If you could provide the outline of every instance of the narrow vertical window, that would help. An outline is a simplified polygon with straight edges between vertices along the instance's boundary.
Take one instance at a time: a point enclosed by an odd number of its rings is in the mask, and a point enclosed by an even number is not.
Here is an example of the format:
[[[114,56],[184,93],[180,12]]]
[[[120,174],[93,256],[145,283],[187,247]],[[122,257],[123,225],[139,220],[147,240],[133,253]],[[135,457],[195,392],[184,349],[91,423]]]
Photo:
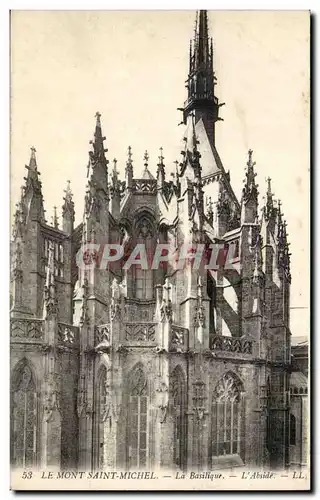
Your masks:
[[[149,406],[149,400],[147,390],[147,383],[142,366],[138,365],[129,376],[130,383],[129,392],[128,423],[128,458],[129,468],[145,468],[148,464],[148,430],[149,420],[148,416]]]
[[[186,393],[183,373],[180,367],[176,367],[171,376],[170,387],[170,394],[172,402],[173,414],[173,455],[174,463],[179,469],[184,470],[186,463],[186,418],[185,414],[186,410]]]
[[[292,414],[290,414],[290,445],[296,446],[296,417]]]
[[[96,419],[95,425],[96,435],[95,445],[96,443],[95,462],[96,466],[99,470],[103,470],[105,459],[104,461],[105,453],[105,417],[107,402],[107,374],[106,369],[107,368],[103,367],[100,372],[98,380],[97,392],[96,397],[96,409],[95,413]]]
[[[153,270],[151,269],[151,265],[153,258],[154,248],[153,233],[153,229],[151,224],[149,220],[145,217],[140,220],[138,225],[137,240],[137,244],[144,244],[146,252],[148,265],[148,269],[143,269],[138,265],[136,265],[135,277],[136,291],[136,298],[144,300],[149,300],[153,299],[154,295]]]
[[[37,396],[36,389],[31,369],[26,363],[17,375],[13,383],[12,400],[12,415],[11,420],[12,428],[12,458],[11,456],[12,465],[23,468],[32,467],[36,464],[37,446]]]
[[[212,456],[217,457],[225,455],[240,455],[242,447],[242,431],[243,415],[240,383],[233,375],[228,373],[219,381],[214,392],[212,403],[211,422],[211,434]]]
[[[271,434],[272,436],[271,429],[271,392],[270,381],[268,377],[267,382],[267,398],[266,419],[266,448],[270,454],[272,450],[272,443]]]

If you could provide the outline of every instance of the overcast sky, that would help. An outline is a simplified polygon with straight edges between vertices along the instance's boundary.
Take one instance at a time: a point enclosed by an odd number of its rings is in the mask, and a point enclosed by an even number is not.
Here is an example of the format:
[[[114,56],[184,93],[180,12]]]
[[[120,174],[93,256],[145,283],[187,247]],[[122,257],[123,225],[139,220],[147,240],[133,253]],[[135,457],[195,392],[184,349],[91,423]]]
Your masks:
[[[123,174],[128,144],[132,146],[135,174],[143,170],[143,155],[146,148],[150,156],[150,170],[155,173],[159,147],[163,145],[166,167],[172,170],[174,160],[178,159],[183,128],[178,126],[182,116],[177,110],[186,98],[185,81],[188,69],[189,40],[193,33],[195,15],[193,11],[88,12],[82,11],[16,11],[12,13],[11,146],[11,194],[12,208],[17,201],[25,173],[24,166],[29,161],[30,147],[36,146],[48,221],[51,221],[53,205],[61,206],[66,181],[70,178],[76,204],[77,222],[81,222],[89,143],[93,133],[95,112],[100,110],[109,159],[118,158],[118,170]],[[275,199],[281,198],[288,229],[292,255],[292,283],[291,306],[307,308],[309,304],[309,18],[307,12],[265,11],[210,11],[209,26],[214,39],[217,95],[226,105],[220,110],[224,121],[217,124],[216,145],[226,170],[230,170],[235,195],[240,196],[248,148],[253,148],[261,197],[265,192],[265,178],[270,175]],[[294,335],[308,335],[308,309],[292,309],[292,330]]]

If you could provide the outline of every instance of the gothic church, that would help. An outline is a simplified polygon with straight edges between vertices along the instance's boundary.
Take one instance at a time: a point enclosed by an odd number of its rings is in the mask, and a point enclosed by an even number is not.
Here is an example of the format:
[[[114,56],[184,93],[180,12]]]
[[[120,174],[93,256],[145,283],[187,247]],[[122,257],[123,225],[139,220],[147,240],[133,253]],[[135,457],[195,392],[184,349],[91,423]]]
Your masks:
[[[13,467],[91,470],[133,470],[166,468],[170,470],[215,470],[239,466],[283,468],[289,464],[290,380],[290,335],[289,322],[290,264],[286,228],[280,204],[274,200],[269,179],[263,209],[258,208],[258,189],[252,150],[248,152],[241,200],[236,198],[217,148],[215,132],[221,105],[216,95],[212,42],[209,37],[207,11],[197,13],[195,34],[191,44],[186,100],[182,109],[184,128],[181,157],[172,176],[168,176],[161,149],[155,178],[151,173],[147,152],[141,170],[129,147],[124,179],[120,179],[116,164],[110,168],[100,114],[96,113],[96,123],[90,153],[82,223],[75,228],[75,212],[70,185],[66,187],[60,228],[56,213],[51,225],[46,220],[35,148],[31,149],[31,157],[15,214],[11,247],[11,462]],[[157,243],[167,243],[178,249],[187,242],[191,244],[222,244],[224,249],[233,249],[234,266],[219,264],[213,272],[201,264],[197,270],[189,261],[179,269],[170,261],[155,269],[133,266],[127,271],[119,260],[105,270],[96,265],[77,267],[76,254],[89,243],[99,244],[112,243],[124,245],[126,255],[139,243],[146,244],[148,256],[154,253]],[[98,260],[99,252],[90,258]]]

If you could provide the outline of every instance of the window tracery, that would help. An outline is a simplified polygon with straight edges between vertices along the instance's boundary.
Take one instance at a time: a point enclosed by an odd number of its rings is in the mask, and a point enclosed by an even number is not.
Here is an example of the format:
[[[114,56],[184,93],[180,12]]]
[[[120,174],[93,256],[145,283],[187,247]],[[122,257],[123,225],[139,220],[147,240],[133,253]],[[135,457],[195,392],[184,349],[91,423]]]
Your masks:
[[[128,423],[128,456],[129,468],[141,468],[146,467],[148,463],[149,441],[149,399],[147,389],[147,380],[142,366],[138,364],[131,372],[129,376],[129,403],[127,425]]]
[[[242,392],[241,382],[231,373],[226,373],[219,381],[215,389],[212,401],[212,430],[211,434],[212,438],[212,456],[216,456],[241,454],[243,437],[242,428],[244,415],[243,415]]]
[[[185,416],[186,408],[186,393],[183,373],[180,367],[176,367],[172,374],[171,379],[170,390],[172,403],[174,424],[173,422],[173,459],[176,466],[183,470],[185,466],[186,458],[186,414]]]

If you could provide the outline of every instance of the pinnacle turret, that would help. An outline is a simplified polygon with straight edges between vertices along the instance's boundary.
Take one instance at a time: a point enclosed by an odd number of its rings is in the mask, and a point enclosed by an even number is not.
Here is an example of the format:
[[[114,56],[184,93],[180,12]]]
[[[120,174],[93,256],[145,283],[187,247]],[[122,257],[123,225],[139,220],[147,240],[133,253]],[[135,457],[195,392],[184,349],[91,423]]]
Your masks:
[[[160,154],[158,158],[159,161],[157,165],[157,175],[158,187],[161,188],[164,186],[165,178],[165,169],[163,152],[163,148],[161,146],[160,148]]]
[[[49,244],[48,259],[46,273],[46,280],[44,290],[44,318],[47,318],[57,314],[58,312],[58,303],[56,287],[55,281],[54,264],[54,246],[51,240]]]
[[[108,161],[105,156],[105,153],[109,150],[103,146],[106,139],[102,134],[101,119],[101,115],[98,111],[95,116],[96,120],[94,135],[94,139],[90,141],[91,146],[92,144],[92,149],[89,153],[89,160],[88,177],[90,177],[90,180],[96,182],[107,194],[108,188]]]
[[[274,205],[273,194],[271,188],[271,179],[269,176],[266,181],[267,181],[267,189],[265,205],[263,209],[263,213],[266,220],[266,221],[270,221],[271,219],[274,223],[277,213],[277,209]]]
[[[65,191],[64,190],[65,195],[63,199],[64,203],[62,207],[62,230],[68,233],[71,234],[73,230],[75,217],[75,211],[73,199],[73,196],[70,185],[70,181],[68,179],[67,183],[67,187]]]
[[[52,225],[55,229],[58,229],[59,227],[59,225],[57,213],[57,206],[54,206],[53,208]]]
[[[248,159],[247,164],[246,177],[244,182],[245,184],[242,193],[242,199],[245,204],[252,200],[256,204],[258,204],[258,186],[255,181],[256,174],[254,171],[254,167],[257,163],[252,161],[253,151],[249,149],[248,154]]]
[[[31,153],[29,163],[30,164],[25,166],[28,172],[26,177],[24,177],[25,183],[23,200],[26,207],[28,207],[28,213],[26,216],[40,221],[45,222],[43,202],[42,189],[42,185],[40,179],[39,180],[40,174],[37,167],[36,150],[34,147],[31,147]]]
[[[128,146],[128,156],[126,164],[125,172],[126,184],[127,189],[131,189],[132,188],[133,178],[133,167],[132,154],[132,150],[131,146]]]

